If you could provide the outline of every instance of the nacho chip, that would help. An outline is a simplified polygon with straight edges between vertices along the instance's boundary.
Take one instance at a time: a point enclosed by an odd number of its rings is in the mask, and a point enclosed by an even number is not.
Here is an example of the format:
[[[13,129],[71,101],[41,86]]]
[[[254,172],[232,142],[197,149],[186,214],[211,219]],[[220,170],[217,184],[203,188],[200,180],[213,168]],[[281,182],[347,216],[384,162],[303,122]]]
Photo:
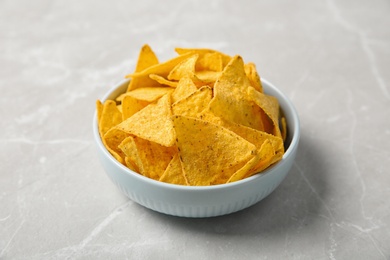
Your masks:
[[[287,137],[287,122],[285,117],[283,115],[281,118],[281,123],[280,121],[281,127],[281,134],[283,141],[285,141]]]
[[[178,64],[171,70],[167,78],[170,80],[177,80],[177,81],[184,77],[188,77],[193,78],[195,74],[195,65],[199,55],[197,54],[189,57]]]
[[[191,78],[186,76],[186,77],[181,78],[176,88],[172,93],[172,103],[174,103],[181,99],[182,99],[188,96],[194,92],[198,89],[196,86],[193,82]]]
[[[212,96],[212,90],[210,87],[206,86],[199,89],[191,94],[185,98],[178,101],[173,104],[172,105],[172,113],[175,115],[180,115],[194,117],[198,117],[198,114],[202,113],[208,106],[211,100]]]
[[[255,88],[257,91],[262,92],[263,92],[263,88],[261,82],[260,77],[256,69],[256,67],[254,63],[248,63],[246,64],[245,65],[245,72],[250,82],[251,86]]]
[[[173,119],[177,137],[176,142],[183,168],[185,177],[190,185],[209,185],[225,183],[231,175],[243,166],[256,155],[256,147],[252,144],[230,131],[220,126],[194,118],[175,115]]]
[[[131,116],[145,107],[149,104],[151,104],[149,102],[137,99],[130,95],[127,95],[123,97],[122,102],[122,120],[124,121]]]
[[[176,147],[165,147],[153,142],[137,137],[132,137],[125,140],[120,146],[129,158],[134,158],[133,162],[134,161],[141,174],[147,177],[157,180],[161,177],[168,165],[171,161],[174,156],[177,152]]]
[[[201,81],[205,83],[215,83],[221,75],[221,72],[211,71],[199,71],[197,72],[196,73],[196,77]]]
[[[97,122],[100,122],[100,120],[102,113],[103,109],[103,105],[100,100],[97,100],[96,103],[97,118]]]
[[[138,88],[125,93],[120,95],[116,100],[118,101],[122,101],[122,99],[126,96],[131,96],[136,99],[148,102],[153,102],[157,100],[168,93],[169,93],[174,90],[173,88],[165,87],[146,87],[144,88]]]
[[[146,44],[142,47],[138,57],[137,65],[136,66],[135,72],[139,72],[144,70],[159,63],[158,58],[150,47],[150,46]],[[129,91],[136,88],[135,86],[139,84],[138,80],[134,80],[129,82],[128,91]]]
[[[175,154],[174,158],[173,158],[163,174],[160,178],[159,181],[160,181],[173,184],[183,185],[187,186],[189,184],[188,183],[184,175],[181,163],[178,154]]]
[[[245,73],[243,59],[239,56],[235,56],[225,68],[220,77],[214,86],[214,96],[210,104],[210,111],[219,117],[223,118],[227,121],[244,125],[259,130],[263,130],[262,120],[258,117],[261,110],[254,101],[250,99],[247,93],[249,88],[252,88],[248,79]]]
[[[163,77],[156,74],[150,74],[149,77],[154,80],[161,84],[162,85],[163,85],[175,88],[177,87],[178,83],[177,81],[172,81],[168,80]]]
[[[138,154],[137,147],[133,136],[129,135],[131,136],[126,137],[118,146],[118,147],[125,155],[125,160],[126,164],[130,164],[136,171],[137,172],[141,174],[142,170],[143,171],[142,167],[142,163],[139,155]]]
[[[273,164],[274,155],[275,153],[272,145],[270,141],[266,140],[261,147],[259,152],[255,158],[250,161],[242,168],[232,175],[230,179],[226,182],[232,182],[240,180],[251,176],[263,170]]]
[[[139,170],[134,161],[132,160],[131,159],[131,158],[126,156],[125,159],[125,165],[131,170],[135,172],[139,172]]]
[[[200,56],[196,65],[196,71],[209,71],[220,72],[223,70],[224,66],[222,56],[222,54],[217,52],[211,52],[209,53],[205,53],[204,55]]]
[[[272,123],[272,132],[270,132],[276,136],[281,137],[281,134],[279,126],[279,110],[280,110],[278,101],[275,97],[268,95],[265,94],[258,91],[252,87],[251,86],[248,90],[248,94],[253,101],[262,109]],[[262,116],[263,120],[263,123],[267,122],[268,119],[266,117]]]
[[[200,58],[207,54],[217,53],[220,54],[222,61],[222,66],[223,68],[230,62],[231,58],[230,56],[215,50],[203,48],[175,48],[175,51],[180,55],[191,53],[194,54],[199,54]]]
[[[127,137],[128,137],[128,134],[113,127],[103,136],[103,143],[111,154],[120,162],[123,164],[125,163],[125,155],[119,147],[118,147],[123,140]]]
[[[106,132],[121,122],[122,122],[122,115],[120,111],[118,109],[115,101],[110,100],[106,100],[103,105],[103,109],[99,108],[101,109],[101,113],[99,123],[99,132],[102,139]]]
[[[174,145],[175,141],[175,134],[171,117],[172,116],[171,107],[170,96],[171,95],[167,94],[160,99],[156,104],[151,104],[149,105],[115,127],[125,132],[156,143],[169,147]]]
[[[258,154],[255,154],[257,155],[250,160],[241,168],[233,174],[230,177],[226,183],[230,183],[236,181],[242,180],[243,179],[252,172],[258,163],[261,158],[262,157]]]

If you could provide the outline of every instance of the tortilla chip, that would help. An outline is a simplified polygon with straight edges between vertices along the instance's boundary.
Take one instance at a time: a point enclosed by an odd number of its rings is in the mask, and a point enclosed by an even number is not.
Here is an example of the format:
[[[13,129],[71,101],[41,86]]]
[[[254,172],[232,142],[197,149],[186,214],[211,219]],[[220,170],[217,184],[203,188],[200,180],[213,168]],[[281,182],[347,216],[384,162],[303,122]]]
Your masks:
[[[225,68],[217,82],[215,82],[214,89],[214,96],[210,104],[210,111],[216,115],[230,122],[241,124],[258,130],[263,130],[263,126],[261,118],[259,116],[261,109],[249,97],[247,93],[249,88],[252,88],[248,79],[245,73],[243,59],[239,56],[235,56]]]
[[[248,94],[253,101],[260,107],[271,121],[272,123],[272,132],[270,132],[276,136],[281,137],[281,134],[279,126],[279,110],[280,112],[279,104],[277,98],[273,96],[267,95],[258,91],[252,87],[251,86],[248,90]],[[266,117],[262,116],[263,120],[263,124],[266,123],[268,119]]]
[[[172,93],[172,103],[174,103],[181,99],[182,99],[188,96],[194,92],[198,89],[191,79],[190,77],[184,77],[182,78],[181,78],[176,88]]]
[[[149,105],[115,127],[125,132],[162,145],[169,147],[174,145],[175,141],[175,132],[173,128],[171,107],[170,95],[168,94],[162,97],[156,104],[151,104]]]
[[[149,77],[162,85],[163,85],[175,88],[177,87],[178,83],[177,81],[172,81],[168,80],[163,77],[156,74],[150,74]]]
[[[122,122],[122,115],[121,113],[118,109],[115,101],[110,100],[106,100],[103,105],[103,108],[101,112],[99,123],[99,132],[102,139],[106,132],[121,122]]]
[[[116,100],[118,101],[122,101],[125,96],[131,96],[136,99],[139,100],[145,101],[150,103],[155,101],[157,100],[168,93],[172,92],[174,90],[173,88],[165,87],[147,87],[143,88],[138,88],[125,93],[120,95]]]
[[[137,112],[141,110],[149,104],[151,103],[137,99],[130,95],[127,95],[123,97],[122,102],[122,117],[123,121],[130,117]]]
[[[183,185],[187,186],[189,184],[188,183],[184,175],[180,160],[178,154],[175,154],[174,158],[173,158],[163,174],[160,178],[159,181],[160,181],[173,184]]]
[[[196,117],[206,109],[207,109],[212,97],[212,90],[210,87],[206,86],[199,89],[191,94],[185,98],[178,101],[173,104],[172,105],[172,113],[175,115],[180,115],[192,117]]]
[[[165,147],[158,144],[135,136],[135,137],[125,139],[125,140],[120,146],[121,149],[126,152],[129,158],[134,158],[133,160],[139,171],[143,175],[150,178],[157,180],[161,177],[174,156],[177,152],[176,147]]]
[[[146,44],[141,49],[139,54],[135,72],[139,72],[144,70],[159,63],[158,58],[150,47],[150,46]],[[137,80],[133,80],[135,81],[130,81],[128,88],[128,91],[134,89],[137,84]]]
[[[103,143],[106,147],[109,152],[121,163],[124,164],[125,162],[125,155],[119,147],[118,147],[123,140],[128,137],[128,134],[113,127],[104,135],[103,139]]]
[[[202,48],[175,48],[175,51],[180,55],[191,53],[194,54],[199,54],[200,58],[201,58],[207,54],[211,54],[216,53],[220,54],[222,61],[222,66],[223,68],[230,62],[231,58],[230,56],[218,51],[210,49]]]
[[[170,80],[175,80],[179,81],[180,79],[184,77],[188,77],[193,78],[195,74],[195,65],[199,55],[196,54],[189,57],[181,62],[172,69],[169,74],[167,78]]]
[[[260,77],[256,69],[256,67],[254,63],[248,63],[246,64],[245,65],[245,72],[250,82],[251,86],[255,88],[257,91],[262,92],[263,92],[263,88],[261,82]]]
[[[179,155],[183,168],[185,177],[190,185],[209,185],[225,183],[231,176],[235,172],[243,166],[256,155],[256,147],[252,144],[227,129],[211,123],[194,118],[175,115],[173,119],[177,137],[176,142],[179,151]]]

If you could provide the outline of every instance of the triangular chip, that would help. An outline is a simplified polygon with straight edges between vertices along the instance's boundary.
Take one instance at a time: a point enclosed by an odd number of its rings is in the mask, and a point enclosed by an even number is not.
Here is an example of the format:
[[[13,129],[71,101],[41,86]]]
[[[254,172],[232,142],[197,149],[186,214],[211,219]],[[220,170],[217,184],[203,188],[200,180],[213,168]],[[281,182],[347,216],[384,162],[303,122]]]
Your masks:
[[[120,111],[118,110],[116,102],[112,100],[106,100],[103,105],[103,109],[102,107],[101,112],[99,123],[99,132],[101,137],[103,137],[108,130],[109,130],[113,127],[122,122],[122,115]]]
[[[135,72],[139,72],[144,70],[159,63],[157,56],[155,54],[151,48],[148,44],[145,44],[141,49],[139,54],[137,63],[136,67]]]
[[[177,152],[176,147],[165,147],[153,142],[137,137],[133,137],[132,140],[129,138],[125,139],[123,143],[121,143],[119,147],[130,157],[128,158],[134,158],[133,160],[142,175],[156,180],[160,179],[168,165],[171,161],[174,156]]]
[[[157,104],[151,104],[149,105],[115,127],[125,132],[142,138],[150,141],[155,142],[168,147],[174,145],[175,141],[175,134],[171,117],[172,115],[171,108],[170,95],[168,94],[158,100]]]
[[[97,100],[96,103],[97,119],[97,122],[99,122],[102,114],[103,109],[103,105],[100,100]]]
[[[195,65],[197,60],[199,56],[198,54],[194,55],[193,55],[186,59],[181,62],[172,69],[167,78],[170,80],[177,80],[177,81],[184,77],[188,77],[193,78],[195,74]]]
[[[173,88],[165,87],[147,87],[143,88],[138,88],[122,94],[115,100],[119,101],[123,101],[121,100],[126,96],[131,96],[135,98],[136,99],[149,102],[153,102],[157,100],[166,94],[174,90]]]
[[[266,140],[261,147],[261,148],[256,158],[251,161],[245,166],[234,174],[231,177],[228,181],[229,182],[237,181],[251,176],[257,173],[262,171],[268,167],[275,162],[274,159],[275,152],[271,143],[269,140]]]
[[[215,83],[221,75],[221,72],[211,71],[199,71],[197,72],[196,73],[196,77],[203,82],[208,83]]]
[[[210,104],[210,111],[219,117],[223,118],[228,121],[244,125],[259,130],[263,130],[263,125],[260,117],[259,116],[261,109],[247,96],[248,88],[252,88],[249,81],[245,73],[243,59],[239,56],[235,56],[225,68],[220,77],[215,83],[214,88],[214,96]]]
[[[182,61],[186,59],[193,54],[189,53],[174,58],[162,63],[157,64],[153,66],[147,68],[141,71],[126,75],[126,78],[131,78],[134,83],[130,83],[128,91],[141,87],[155,87],[162,86],[158,82],[154,80],[149,77],[150,74],[155,74],[160,76],[166,78],[173,68]]]
[[[188,185],[188,183],[184,175],[181,163],[178,154],[176,154],[172,160],[159,180],[160,181],[173,184],[184,185]]]
[[[137,99],[130,95],[127,95],[123,97],[122,102],[122,115],[123,121],[124,121],[131,116],[145,107],[149,104],[149,102]]]
[[[190,77],[184,77],[182,78],[181,78],[176,88],[172,93],[172,103],[174,103],[181,99],[182,99],[188,96],[192,93],[196,91],[198,89]]]
[[[122,141],[128,137],[128,134],[124,132],[117,129],[117,128],[113,127],[108,131],[105,134],[103,138],[103,144],[105,145],[107,149],[117,160],[123,164],[125,163],[125,155],[119,147],[118,147]]]
[[[150,74],[149,77],[162,85],[163,85],[175,88],[177,87],[178,83],[177,81],[172,81],[168,80],[163,77],[156,74]]]
[[[185,98],[178,101],[173,104],[172,105],[172,113],[175,115],[181,115],[185,116],[196,117],[207,108],[211,100],[212,96],[212,90],[209,86],[205,86],[197,90]]]
[[[139,54],[135,72],[139,72],[144,70],[159,63],[158,58],[150,47],[150,46],[146,44],[141,49]],[[137,84],[138,84],[137,80],[133,80],[129,82],[128,91],[135,89]]]
[[[222,54],[217,52],[210,52],[200,56],[197,62],[196,67],[196,71],[213,71],[218,72],[222,71],[224,67],[223,64]]]
[[[263,92],[263,89],[259,74],[257,72],[256,67],[254,63],[249,63],[245,64],[245,72],[250,82],[252,87],[254,87],[257,91],[262,92]]]
[[[277,98],[273,96],[267,95],[258,91],[252,87],[251,86],[248,90],[248,94],[253,101],[260,107],[269,118],[272,122],[273,126],[273,130],[272,133],[276,136],[281,137],[281,132],[279,126],[279,110],[280,112],[279,104]]]
[[[231,176],[228,180],[227,183],[228,183],[241,180],[245,178],[255,167],[258,163],[261,157],[260,155],[256,154],[257,155],[250,160],[241,168],[233,174]]]
[[[175,48],[175,51],[180,55],[191,53],[194,54],[199,54],[200,56],[200,58],[207,54],[217,53],[221,55],[222,60],[223,64],[222,64],[224,68],[230,61],[231,59],[231,57],[225,54],[215,50],[203,48]]]
[[[214,124],[189,117],[175,115],[173,119],[177,137],[176,141],[185,176],[190,185],[209,185],[225,183],[232,175],[256,155],[256,147],[252,144],[227,129]]]

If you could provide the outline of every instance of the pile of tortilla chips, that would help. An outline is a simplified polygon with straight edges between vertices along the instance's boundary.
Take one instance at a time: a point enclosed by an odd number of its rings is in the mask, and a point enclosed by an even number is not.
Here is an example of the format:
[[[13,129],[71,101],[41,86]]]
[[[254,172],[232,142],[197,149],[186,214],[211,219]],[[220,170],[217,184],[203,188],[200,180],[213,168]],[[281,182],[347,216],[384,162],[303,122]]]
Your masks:
[[[107,149],[118,161],[134,171],[149,178],[173,184],[202,186],[228,183],[243,179],[260,172],[281,159],[284,153],[284,141],[286,134],[286,121],[281,114],[278,101],[275,97],[264,94],[259,76],[253,63],[245,63],[240,56],[231,57],[218,51],[206,49],[193,49],[175,48],[178,56],[170,60],[160,63],[150,47],[146,45],[141,49],[135,71],[125,77],[131,78],[127,91],[114,100],[96,101],[99,131],[103,142]]]

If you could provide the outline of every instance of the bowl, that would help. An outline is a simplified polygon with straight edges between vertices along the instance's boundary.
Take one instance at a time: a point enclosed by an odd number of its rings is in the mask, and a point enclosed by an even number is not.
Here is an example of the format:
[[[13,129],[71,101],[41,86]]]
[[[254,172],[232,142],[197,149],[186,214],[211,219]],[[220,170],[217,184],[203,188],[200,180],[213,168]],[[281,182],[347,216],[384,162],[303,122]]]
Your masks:
[[[107,151],[103,144],[99,135],[96,112],[93,121],[93,127],[94,139],[97,146],[98,156],[105,171],[108,176],[117,187],[129,198],[135,202],[145,207],[158,212],[174,216],[199,218],[219,216],[239,211],[249,207],[257,203],[266,197],[275,190],[287,175],[293,164],[297,150],[300,136],[299,118],[295,109],[291,101],[279,90],[268,81],[262,80],[263,89],[265,93],[274,96],[278,99],[282,111],[286,118],[288,134],[285,144],[286,150],[281,160],[261,173],[257,174],[245,179],[231,183],[211,186],[187,186],[171,184],[157,181],[143,176],[131,170],[120,163]],[[129,80],[125,80],[120,82],[110,90],[101,100],[114,99],[126,90]]]

